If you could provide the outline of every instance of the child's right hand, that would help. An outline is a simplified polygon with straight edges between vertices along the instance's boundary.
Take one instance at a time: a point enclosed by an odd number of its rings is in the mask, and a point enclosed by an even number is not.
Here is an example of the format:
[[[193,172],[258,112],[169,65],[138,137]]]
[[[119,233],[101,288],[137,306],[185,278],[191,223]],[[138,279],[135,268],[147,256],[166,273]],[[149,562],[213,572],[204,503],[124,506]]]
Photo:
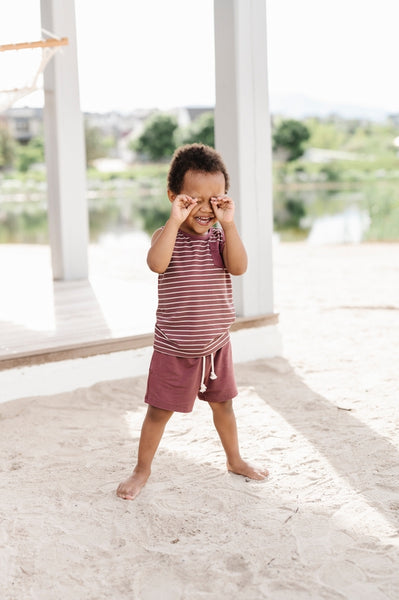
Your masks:
[[[179,225],[185,221],[192,210],[197,203],[197,199],[191,197],[185,194],[178,194],[172,203],[171,212],[170,218],[179,224]]]

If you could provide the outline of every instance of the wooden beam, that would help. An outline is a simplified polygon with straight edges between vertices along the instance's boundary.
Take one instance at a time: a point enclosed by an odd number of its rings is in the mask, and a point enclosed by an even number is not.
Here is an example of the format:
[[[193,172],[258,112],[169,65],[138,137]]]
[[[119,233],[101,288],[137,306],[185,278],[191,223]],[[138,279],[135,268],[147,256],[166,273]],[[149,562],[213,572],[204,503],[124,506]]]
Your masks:
[[[67,344],[34,350],[28,350],[7,355],[4,358],[0,357],[0,371],[18,367],[39,365],[50,362],[55,362],[79,358],[85,358],[98,355],[138,349],[152,346],[153,342],[153,333],[146,334],[99,340],[83,343]],[[278,314],[270,314],[266,315],[261,315],[254,318],[238,318],[231,328],[231,332],[247,329],[274,325],[278,323]]]
[[[151,346],[153,342],[153,334],[143,334],[145,335],[131,336],[114,339],[108,339],[84,343],[73,344],[56,347],[51,347],[34,351],[23,352],[12,355],[0,360],[0,371],[8,369],[26,366],[34,366],[46,363],[81,358],[85,358],[102,354],[132,350]]]
[[[36,48],[55,47],[68,45],[69,42],[67,36],[59,39],[51,38],[45,40],[41,40],[33,42],[26,42],[6,44],[0,45],[0,52]]]

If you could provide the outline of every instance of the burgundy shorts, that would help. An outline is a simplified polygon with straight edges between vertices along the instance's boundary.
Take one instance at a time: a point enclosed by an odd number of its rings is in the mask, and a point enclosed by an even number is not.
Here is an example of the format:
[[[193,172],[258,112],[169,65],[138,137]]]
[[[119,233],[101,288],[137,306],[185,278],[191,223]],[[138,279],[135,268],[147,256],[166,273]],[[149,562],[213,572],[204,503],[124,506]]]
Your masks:
[[[229,341],[224,347],[214,353],[214,372],[218,378],[211,380],[211,356],[205,357],[205,370],[204,383],[207,388],[205,392],[200,392],[203,368],[203,358],[190,358],[176,357],[154,351],[150,365],[145,398],[145,402],[152,406],[166,410],[185,413],[191,412],[196,398],[210,402],[224,402],[233,398],[238,393],[234,375],[231,345]]]

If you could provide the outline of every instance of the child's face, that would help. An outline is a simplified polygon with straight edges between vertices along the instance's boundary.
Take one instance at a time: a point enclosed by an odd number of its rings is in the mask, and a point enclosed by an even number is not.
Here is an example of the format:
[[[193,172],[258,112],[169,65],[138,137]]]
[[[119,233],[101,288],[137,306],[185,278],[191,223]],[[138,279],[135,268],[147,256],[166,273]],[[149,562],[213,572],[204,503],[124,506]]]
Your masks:
[[[214,214],[210,199],[214,197],[225,195],[225,179],[222,172],[209,173],[200,171],[188,170],[184,177],[181,193],[190,196],[198,201],[185,221],[181,224],[180,228],[185,232],[199,234],[205,234],[217,220]],[[176,196],[175,194],[168,194],[172,202]]]

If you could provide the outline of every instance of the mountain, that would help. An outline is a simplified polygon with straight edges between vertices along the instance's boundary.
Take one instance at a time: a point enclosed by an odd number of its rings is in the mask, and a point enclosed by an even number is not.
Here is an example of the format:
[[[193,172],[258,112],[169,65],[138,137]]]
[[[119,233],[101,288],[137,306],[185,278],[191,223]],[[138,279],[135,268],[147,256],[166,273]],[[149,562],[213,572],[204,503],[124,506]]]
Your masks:
[[[387,118],[389,111],[376,107],[369,107],[346,103],[315,99],[299,93],[287,93],[275,92],[269,91],[270,107],[271,114],[276,114],[297,119],[314,116],[319,117],[326,117],[332,114],[336,114],[347,119],[363,119],[375,121],[382,121]]]

